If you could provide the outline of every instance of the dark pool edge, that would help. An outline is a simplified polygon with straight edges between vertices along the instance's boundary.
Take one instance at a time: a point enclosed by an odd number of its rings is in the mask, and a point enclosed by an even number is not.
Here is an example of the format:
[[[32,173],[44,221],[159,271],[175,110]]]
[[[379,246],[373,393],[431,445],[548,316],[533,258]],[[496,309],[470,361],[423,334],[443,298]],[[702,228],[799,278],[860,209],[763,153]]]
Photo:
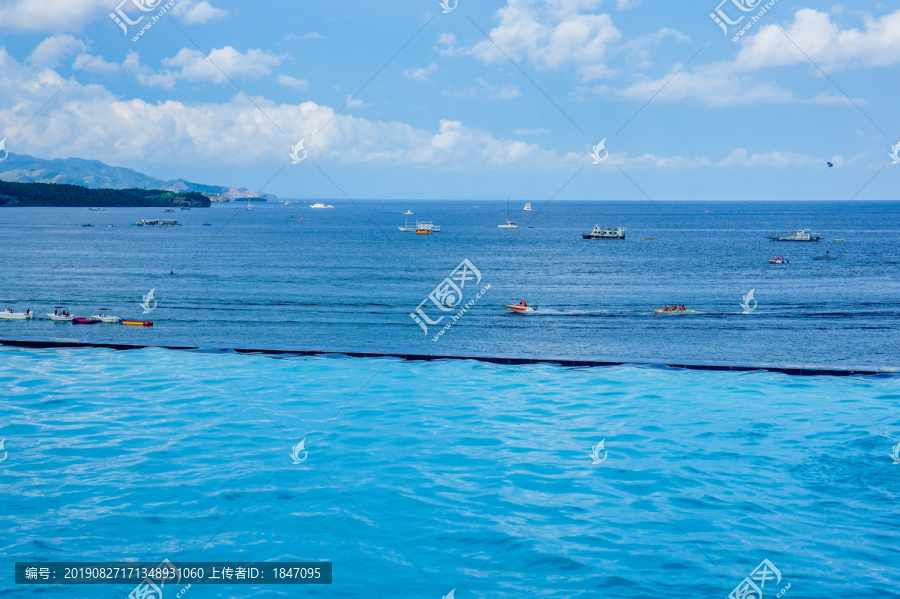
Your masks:
[[[898,368],[878,369],[821,367],[817,366],[756,363],[739,364],[722,362],[698,363],[685,363],[662,360],[643,359],[637,360],[606,358],[595,360],[577,360],[562,358],[537,358],[476,355],[451,355],[369,351],[341,348],[311,348],[268,346],[250,348],[211,344],[135,344],[107,341],[86,341],[64,338],[23,338],[19,339],[0,339],[0,346],[47,349],[60,348],[102,348],[118,350],[128,350],[158,348],[182,351],[208,351],[231,352],[246,354],[316,356],[329,354],[365,358],[393,358],[414,361],[455,360],[471,360],[504,365],[554,364],[566,367],[597,367],[630,365],[664,367],[692,370],[750,372],[760,370],[800,376],[894,375],[900,373]]]

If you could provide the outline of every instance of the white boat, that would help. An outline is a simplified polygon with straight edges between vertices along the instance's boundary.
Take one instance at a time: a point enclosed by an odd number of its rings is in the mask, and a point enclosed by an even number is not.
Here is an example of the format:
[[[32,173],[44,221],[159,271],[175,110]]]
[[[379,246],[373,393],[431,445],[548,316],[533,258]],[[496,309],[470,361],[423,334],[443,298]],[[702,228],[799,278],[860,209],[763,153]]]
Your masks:
[[[175,212],[173,208],[166,208],[162,210],[162,212],[167,213]]]
[[[88,209],[91,211],[105,211],[105,208],[99,207],[93,207]]]
[[[408,209],[404,214],[405,215],[413,215],[413,213],[412,211]]]
[[[6,308],[4,312],[0,312],[0,319],[15,320],[19,320],[32,319],[34,314],[29,309],[24,313],[19,313],[13,312],[12,308]]]
[[[773,232],[768,234],[767,238],[774,241],[787,241],[810,242],[820,241],[821,237],[813,234],[808,230],[799,230],[792,232],[782,232],[784,233]]]
[[[582,234],[583,239],[614,239],[625,240],[625,233],[626,229],[624,227],[620,227],[613,229],[612,227],[595,225],[590,234]]]
[[[99,315],[94,316],[91,318],[97,319],[104,323],[111,323],[118,324],[121,320],[118,316],[108,315],[105,312],[101,311]]]
[[[134,224],[138,226],[183,226],[176,220],[157,220],[143,219]]]
[[[286,201],[280,203],[281,206],[290,206],[292,202]]]
[[[532,210],[531,205],[530,203],[526,203],[524,209],[522,209],[526,211],[530,211]]]
[[[252,211],[253,209],[252,204],[248,201],[247,205],[245,208],[246,211]]]
[[[421,231],[440,232],[440,227],[434,225],[432,221],[419,221],[417,220],[414,226],[409,225],[408,220],[403,227],[398,227],[399,230],[405,232],[416,232]]]
[[[524,300],[520,300],[517,304],[509,305],[504,305],[504,308],[512,312],[524,314],[525,313],[531,313],[536,312],[536,308],[527,305]]]
[[[74,315],[68,314],[69,315],[56,313],[53,314],[49,313],[45,315],[51,320],[54,321],[64,322],[68,322],[74,319],[75,317]]]
[[[498,225],[498,228],[511,229],[515,229],[519,228],[515,222],[510,220],[509,215],[509,199],[508,197],[507,214],[507,219],[505,224]]]
[[[319,202],[310,206],[312,208],[324,209],[325,208],[333,208],[333,206],[331,205],[326,205],[323,203]]]

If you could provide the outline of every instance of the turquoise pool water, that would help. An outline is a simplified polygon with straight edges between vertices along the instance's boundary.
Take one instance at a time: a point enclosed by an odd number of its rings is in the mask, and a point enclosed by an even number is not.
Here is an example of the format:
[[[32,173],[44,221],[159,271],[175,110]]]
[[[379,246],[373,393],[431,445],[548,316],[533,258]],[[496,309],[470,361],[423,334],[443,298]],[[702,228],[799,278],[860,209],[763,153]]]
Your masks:
[[[126,586],[26,587],[12,584],[13,561],[83,561],[322,560],[334,563],[334,584],[304,588],[203,586],[166,589],[167,597],[284,597],[443,597],[453,589],[456,599],[499,597],[725,597],[766,558],[777,567],[782,578],[765,585],[764,597],[774,597],[790,584],[783,597],[896,596],[900,575],[897,525],[900,470],[889,455],[900,439],[900,388],[895,377],[793,377],[765,372],[739,374],[636,367],[569,369],[548,365],[513,367],[467,361],[419,362],[379,359],[273,357],[147,349],[137,351],[0,349],[1,437],[7,456],[0,464],[0,547],[3,596],[124,597],[132,590]],[[297,465],[288,454],[302,438],[309,455]]]

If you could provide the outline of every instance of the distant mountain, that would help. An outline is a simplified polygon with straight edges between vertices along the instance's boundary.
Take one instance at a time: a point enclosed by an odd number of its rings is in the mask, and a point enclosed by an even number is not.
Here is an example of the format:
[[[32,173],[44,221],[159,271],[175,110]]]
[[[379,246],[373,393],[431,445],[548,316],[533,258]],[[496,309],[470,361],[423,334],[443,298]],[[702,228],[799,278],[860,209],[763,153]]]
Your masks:
[[[219,195],[229,199],[252,197],[276,199],[275,195],[261,193],[243,188],[237,188],[200,184],[180,179],[166,181],[149,176],[128,168],[110,166],[100,161],[75,158],[46,160],[26,155],[10,153],[5,161],[0,162],[0,181],[28,183],[50,183],[78,185],[91,188],[128,189],[152,189],[176,192],[196,192],[212,195]]]

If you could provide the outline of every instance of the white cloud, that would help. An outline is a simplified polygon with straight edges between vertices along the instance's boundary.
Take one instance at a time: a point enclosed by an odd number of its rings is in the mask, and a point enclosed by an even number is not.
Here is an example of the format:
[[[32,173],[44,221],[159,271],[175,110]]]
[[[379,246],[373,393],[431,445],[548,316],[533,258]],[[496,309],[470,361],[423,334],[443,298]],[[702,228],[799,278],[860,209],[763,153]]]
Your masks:
[[[223,18],[228,14],[227,10],[220,9],[213,7],[207,0],[202,0],[198,2],[195,0],[180,0],[172,9],[172,15],[178,17],[188,24],[200,24]]]
[[[8,137],[7,146],[11,151],[47,157],[83,156],[115,163],[146,163],[173,166],[246,165],[283,162],[290,145],[305,136],[310,154],[318,159],[350,163],[367,162],[395,165],[427,165],[450,169],[516,167],[549,169],[570,168],[585,156],[581,153],[560,153],[514,139],[502,139],[458,121],[440,120],[437,133],[399,122],[380,122],[337,113],[333,108],[310,102],[298,104],[278,104],[259,96],[251,103],[241,93],[222,103],[201,102],[189,103],[173,100],[154,102],[117,96],[101,85],[84,85],[73,79],[51,105],[38,112],[45,102],[66,83],[66,79],[51,69],[39,70],[27,63],[19,64],[0,47],[0,130],[12,132],[37,115],[19,135]],[[143,69],[136,53],[131,53],[118,68],[140,73]],[[268,121],[269,117],[285,131],[284,135]]]
[[[286,41],[302,40],[313,39],[324,39],[324,36],[316,32],[309,32],[304,34],[299,35],[295,34],[288,34],[285,38]]]
[[[427,81],[432,73],[433,73],[439,69],[435,63],[431,63],[428,67],[404,70],[402,74],[406,78],[421,81]]]
[[[215,83],[222,83],[227,82],[229,78],[257,78],[266,76],[270,74],[270,67],[279,65],[284,58],[258,49],[252,49],[242,53],[229,45],[222,48],[210,50],[209,59],[200,51],[183,48],[175,57],[162,59],[163,66],[180,68],[177,74],[178,78],[193,81],[207,81]]]
[[[81,30],[86,23],[101,18],[106,18],[115,6],[108,0],[8,0],[0,3],[0,29],[34,31],[47,31],[55,33]]]
[[[801,9],[796,12],[792,22],[783,27],[790,40],[774,25],[768,25],[744,42],[735,62],[737,67],[743,70],[755,70],[772,67],[808,63],[808,59],[804,53],[826,71],[838,71],[852,66],[875,67],[885,67],[900,63],[900,9],[877,19],[864,15],[864,29],[841,29],[839,25],[832,21],[830,14],[812,9]]]
[[[76,53],[83,53],[87,48],[85,43],[68,34],[59,34],[45,39],[37,46],[28,59],[31,64],[38,68],[56,68],[63,60]]]
[[[825,159],[805,155],[786,152],[775,151],[764,153],[749,154],[745,148],[737,148],[726,158],[719,162],[717,166],[766,167],[800,167],[825,166]],[[836,159],[840,162],[839,157],[831,158],[833,164]]]
[[[550,2],[535,0],[508,0],[508,5],[498,10],[496,14],[501,23],[489,33],[491,40],[483,40],[470,47],[459,47],[453,34],[442,35],[438,43],[443,46],[442,54],[456,56],[471,55],[489,64],[506,60],[504,53],[516,61],[526,59],[539,68],[554,69],[573,64],[584,79],[593,79],[606,76],[610,72],[604,64],[610,44],[620,39],[623,35],[613,25],[610,15],[585,12],[596,9],[602,0],[557,0]]]
[[[300,79],[296,78],[286,75],[278,75],[277,79],[280,84],[289,87],[300,89],[305,89],[309,87],[309,82],[305,79]]]
[[[458,97],[467,97],[472,98],[485,96],[491,99],[500,100],[514,99],[520,96],[520,89],[516,86],[512,84],[500,85],[494,85],[481,78],[476,78],[476,85],[463,90],[450,91],[449,93]]]
[[[514,133],[520,136],[537,135],[541,135],[550,133],[550,129],[517,129]]]

